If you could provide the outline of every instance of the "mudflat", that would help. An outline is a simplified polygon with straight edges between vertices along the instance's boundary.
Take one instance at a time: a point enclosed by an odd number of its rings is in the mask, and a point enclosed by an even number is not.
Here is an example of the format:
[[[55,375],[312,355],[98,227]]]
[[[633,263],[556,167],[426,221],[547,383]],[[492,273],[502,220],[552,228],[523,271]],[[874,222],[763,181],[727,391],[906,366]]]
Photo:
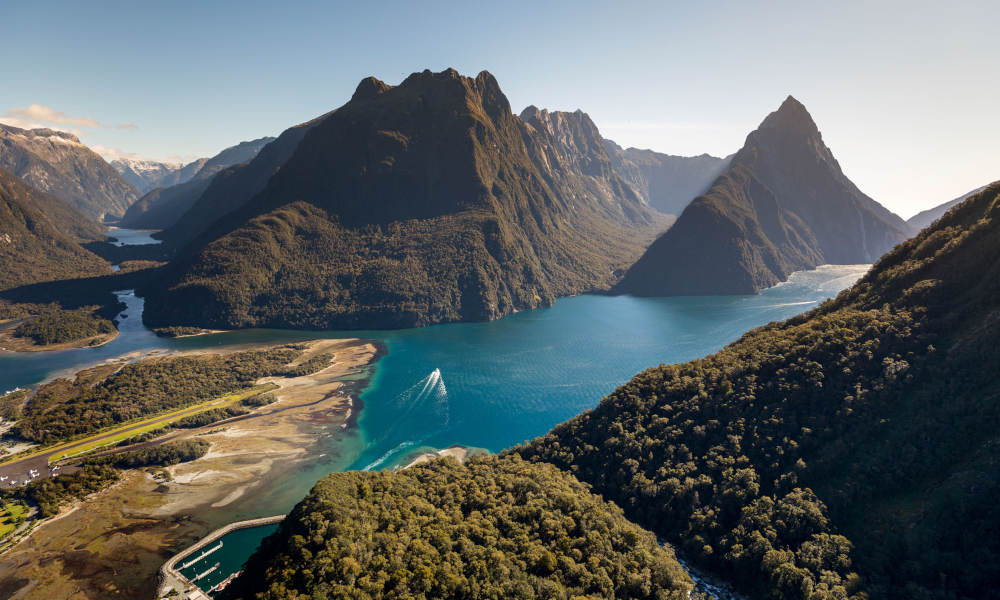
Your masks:
[[[329,367],[303,377],[267,377],[257,382],[277,384],[276,401],[242,416],[198,428],[171,433],[151,443],[196,438],[211,442],[209,453],[197,460],[161,469],[154,473],[127,470],[119,483],[65,509],[60,515],[38,526],[30,536],[0,556],[0,597],[23,599],[151,598],[156,592],[156,571],[170,556],[227,521],[255,511],[254,496],[280,482],[290,469],[309,460],[322,436],[347,434],[355,392],[363,383],[353,376],[370,365],[379,355],[375,343],[365,340],[312,340],[299,362],[324,353],[334,354]]]

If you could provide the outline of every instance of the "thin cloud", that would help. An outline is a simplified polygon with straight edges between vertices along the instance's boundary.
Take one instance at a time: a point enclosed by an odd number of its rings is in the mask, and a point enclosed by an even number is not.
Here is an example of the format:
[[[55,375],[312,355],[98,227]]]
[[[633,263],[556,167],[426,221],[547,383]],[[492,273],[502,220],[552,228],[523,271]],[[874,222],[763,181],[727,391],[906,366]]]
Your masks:
[[[133,130],[139,127],[133,123],[104,124],[92,118],[70,116],[63,112],[40,104],[32,104],[25,108],[13,108],[6,111],[0,118],[0,122],[17,127],[28,128],[35,128],[41,126],[47,126],[59,129],[70,127],[77,127]]]

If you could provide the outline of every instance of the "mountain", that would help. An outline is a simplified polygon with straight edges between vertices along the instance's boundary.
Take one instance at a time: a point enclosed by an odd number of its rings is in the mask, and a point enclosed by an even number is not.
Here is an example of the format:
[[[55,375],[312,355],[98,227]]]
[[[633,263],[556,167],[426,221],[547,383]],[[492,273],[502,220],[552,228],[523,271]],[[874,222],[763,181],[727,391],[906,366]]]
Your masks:
[[[118,172],[72,134],[48,129],[26,129],[0,124],[0,166],[40,191],[49,193],[73,205],[92,218],[101,219],[105,216],[120,216],[137,197],[136,190],[120,176]]]
[[[181,169],[181,165],[144,159],[121,158],[110,161],[111,166],[130,184],[142,195],[158,187],[160,182],[173,173]]]
[[[288,160],[271,176],[263,190],[217,221],[145,293],[145,320],[151,324],[213,324],[226,327],[359,328],[411,327],[450,321],[493,319],[515,311],[550,304],[556,297],[609,287],[666,221],[649,209],[613,171],[592,122],[582,114],[553,123],[553,114],[526,121],[511,113],[509,104],[492,75],[484,71],[474,80],[452,71],[415,73],[395,88],[373,78],[363,80],[350,101],[308,129]]]
[[[684,208],[696,197],[704,193],[726,168],[732,157],[720,158],[706,154],[690,157],[669,155],[649,150],[633,148],[623,149],[613,141],[605,139],[604,144],[616,173],[623,179],[651,206],[664,213],[675,215],[680,215]]]
[[[211,183],[212,178],[197,178],[164,188],[159,187],[145,194],[128,209],[119,224],[121,227],[144,230],[153,229],[162,229],[172,226],[198,199]]]
[[[323,478],[252,556],[244,571],[220,597],[275,600],[289,598],[461,598],[465,599],[612,598],[679,600],[688,598],[693,584],[669,548],[659,545],[655,537],[625,520],[619,508],[600,499],[572,477],[552,467],[509,458],[471,458],[464,467],[449,458],[395,472],[338,472]]]
[[[32,283],[111,273],[107,263],[81,246],[80,241],[104,240],[103,227],[72,206],[53,196],[34,189],[6,170],[0,168],[0,291]]]
[[[908,224],[863,193],[844,174],[805,107],[790,95],[776,112],[771,113],[748,138],[727,169],[706,193],[696,198],[683,212],[673,227],[655,241],[615,289],[619,292],[644,296],[675,295],[751,294],[785,280],[791,272],[825,264],[859,264],[872,262],[911,234]]]
[[[122,226],[135,229],[162,229],[172,226],[200,197],[210,184],[213,177],[221,171],[235,164],[244,163],[254,158],[261,148],[273,141],[276,138],[264,137],[227,148],[210,159],[199,159],[169,174],[159,181],[160,185],[167,183],[167,187],[158,187],[149,192],[129,207],[121,221]],[[173,184],[167,182],[181,180]]]
[[[735,579],[744,589],[761,597],[806,598],[860,597],[864,591],[874,598],[993,598],[1000,555],[1000,454],[1000,349],[1000,185],[994,184],[944,215],[938,222],[884,256],[858,284],[807,314],[751,331],[717,354],[685,364],[655,367],[642,373],[603,400],[597,408],[555,428],[550,434],[514,450],[523,457],[560,466],[624,509],[627,517],[675,543],[688,558]]]
[[[157,235],[167,245],[180,249],[200,235],[212,224],[222,217],[241,207],[263,190],[269,180],[292,155],[305,134],[315,125],[323,120],[327,115],[323,115],[304,123],[294,126],[286,130],[277,138],[263,146],[253,159],[245,164],[239,164],[223,169],[213,177],[188,210],[182,214],[176,223]]]
[[[238,144],[224,149],[214,156],[209,158],[200,158],[185,165],[169,176],[159,182],[159,187],[165,187],[182,183],[197,178],[210,178],[220,171],[230,166],[246,162],[254,158],[261,149],[276,138],[270,137],[263,137],[248,141],[243,141]]]
[[[972,196],[986,189],[989,185],[980,187],[965,194],[955,199],[919,213],[907,220],[907,224],[915,231],[919,231],[925,228],[942,216],[949,210]]]

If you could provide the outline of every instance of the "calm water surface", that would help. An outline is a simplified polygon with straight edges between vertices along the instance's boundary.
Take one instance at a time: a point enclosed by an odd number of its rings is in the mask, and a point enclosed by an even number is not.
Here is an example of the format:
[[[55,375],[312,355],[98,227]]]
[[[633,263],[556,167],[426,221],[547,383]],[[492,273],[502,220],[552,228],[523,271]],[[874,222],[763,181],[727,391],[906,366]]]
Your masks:
[[[110,227],[107,233],[108,237],[113,237],[117,241],[111,242],[114,246],[160,244],[162,240],[156,240],[150,236],[157,231],[151,230],[137,230],[114,227]]]
[[[120,294],[127,307],[118,338],[103,347],[43,353],[0,353],[0,391],[29,386],[129,352],[157,349],[189,349],[250,342],[282,342],[314,338],[363,337],[380,339],[389,351],[375,367],[367,389],[360,395],[364,405],[356,431],[331,430],[309,454],[309,459],[287,469],[278,483],[256,491],[241,502],[200,517],[215,523],[286,513],[326,473],[348,469],[386,469],[404,463],[416,452],[458,444],[498,451],[547,432],[552,426],[597,405],[601,398],[644,368],[693,359],[712,353],[751,328],[802,313],[849,286],[867,270],[868,265],[826,266],[793,274],[790,281],[753,296],[654,298],[583,296],[561,299],[549,308],[523,312],[489,323],[453,324],[399,331],[301,332],[275,330],[249,330],[180,339],[158,338],[141,325],[142,300],[126,290]],[[256,543],[228,544],[206,563],[242,561]]]
[[[141,325],[142,300],[125,291],[121,296],[127,307],[118,338],[102,347],[42,353],[0,353],[0,391],[30,386],[81,367],[137,350],[198,348],[248,342],[274,342],[331,337],[368,337],[380,339],[389,350],[376,367],[369,387],[364,391],[357,454],[346,467],[375,469],[395,466],[418,449],[462,444],[497,451],[544,433],[554,425],[596,405],[601,398],[640,370],[660,364],[684,361],[711,353],[753,327],[801,313],[850,285],[867,270],[867,265],[826,266],[793,274],[790,281],[753,296],[655,298],[584,296],[560,299],[553,307],[518,313],[494,322],[444,325],[400,331],[300,332],[277,330],[249,330],[181,339],[158,338]]]

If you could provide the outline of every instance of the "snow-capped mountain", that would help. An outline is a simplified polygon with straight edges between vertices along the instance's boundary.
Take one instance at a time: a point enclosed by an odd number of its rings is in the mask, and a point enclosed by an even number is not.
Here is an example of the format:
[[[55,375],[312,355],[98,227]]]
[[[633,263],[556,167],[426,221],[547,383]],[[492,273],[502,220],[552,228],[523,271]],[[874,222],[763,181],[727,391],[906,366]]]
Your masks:
[[[182,168],[180,163],[165,163],[152,160],[137,158],[117,158],[110,163],[124,179],[134,186],[140,193],[144,194],[155,188],[160,186],[162,181]]]
[[[0,168],[6,169],[37,190],[51,194],[73,205],[92,218],[100,219],[106,216],[120,216],[137,198],[137,192],[125,179],[100,156],[84,144],[73,134],[45,128],[26,129],[0,124]]]

